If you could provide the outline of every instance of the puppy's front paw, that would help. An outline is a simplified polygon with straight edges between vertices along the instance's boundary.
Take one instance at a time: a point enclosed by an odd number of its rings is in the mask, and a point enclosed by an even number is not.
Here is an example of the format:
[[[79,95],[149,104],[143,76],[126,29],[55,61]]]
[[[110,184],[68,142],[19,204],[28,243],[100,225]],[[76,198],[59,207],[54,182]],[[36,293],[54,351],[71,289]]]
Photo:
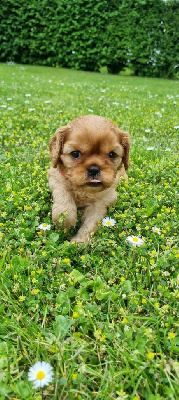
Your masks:
[[[52,217],[53,221],[57,224],[57,227],[61,221],[63,225],[63,228],[66,228],[71,226],[75,227],[76,225],[77,214],[76,210],[70,211],[72,212],[67,211],[63,211],[61,208],[54,205],[53,204],[52,213]],[[63,213],[63,217],[61,219],[60,217]]]
[[[76,235],[72,238],[70,242],[72,243],[76,242],[74,243],[89,243],[91,238],[89,234],[87,235],[88,234],[84,234],[82,235],[77,233],[77,235]]]

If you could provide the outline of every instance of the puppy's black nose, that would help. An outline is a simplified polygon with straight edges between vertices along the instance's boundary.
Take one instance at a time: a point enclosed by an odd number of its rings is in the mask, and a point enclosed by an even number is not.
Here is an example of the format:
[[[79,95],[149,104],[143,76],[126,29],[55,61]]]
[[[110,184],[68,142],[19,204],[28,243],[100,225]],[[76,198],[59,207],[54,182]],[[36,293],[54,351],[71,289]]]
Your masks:
[[[95,178],[96,176],[100,174],[100,168],[97,166],[91,166],[89,167],[87,173],[88,171],[88,176],[91,178]]]

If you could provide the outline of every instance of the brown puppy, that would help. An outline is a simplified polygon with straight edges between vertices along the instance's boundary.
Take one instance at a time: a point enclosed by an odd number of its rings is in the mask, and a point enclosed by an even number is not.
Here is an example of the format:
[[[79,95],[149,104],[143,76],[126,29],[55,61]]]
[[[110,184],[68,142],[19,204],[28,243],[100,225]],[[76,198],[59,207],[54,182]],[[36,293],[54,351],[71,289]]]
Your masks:
[[[106,118],[94,115],[87,115],[76,118],[67,125],[60,128],[56,131],[50,142],[50,154],[52,167],[48,171],[49,186],[52,191],[53,199],[52,218],[54,222],[58,222],[59,214],[64,214],[65,218],[64,223],[64,227],[75,226],[77,217],[77,207],[84,207],[84,213],[82,219],[82,224],[77,234],[72,240],[78,242],[88,242],[90,239],[90,234],[96,230],[98,226],[98,221],[104,218],[110,205],[116,202],[117,196],[116,187],[120,181],[120,177],[127,178],[126,171],[129,165],[129,150],[130,146],[129,133],[122,131],[110,121]]]

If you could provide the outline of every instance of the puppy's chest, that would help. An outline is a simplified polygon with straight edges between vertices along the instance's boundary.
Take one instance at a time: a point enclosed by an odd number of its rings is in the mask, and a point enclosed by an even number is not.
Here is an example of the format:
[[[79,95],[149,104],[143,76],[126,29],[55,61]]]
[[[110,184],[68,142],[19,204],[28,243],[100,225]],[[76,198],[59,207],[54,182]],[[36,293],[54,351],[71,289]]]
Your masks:
[[[82,190],[74,191],[72,192],[73,196],[74,199],[77,206],[78,207],[85,207],[98,202],[101,203],[101,202],[108,207],[109,206],[117,201],[117,194],[114,188],[109,188],[105,190],[100,192],[95,193],[85,192]]]
[[[89,205],[95,201],[99,197],[95,194],[93,193],[86,193],[82,190],[78,189],[78,191],[72,190],[72,194],[76,204],[79,207],[84,207]]]

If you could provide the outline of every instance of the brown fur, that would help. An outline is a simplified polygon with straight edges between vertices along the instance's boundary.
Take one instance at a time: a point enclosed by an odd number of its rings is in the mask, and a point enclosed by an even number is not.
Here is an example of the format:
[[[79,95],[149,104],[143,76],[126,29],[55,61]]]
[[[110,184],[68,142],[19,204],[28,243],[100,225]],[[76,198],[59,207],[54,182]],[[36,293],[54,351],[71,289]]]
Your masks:
[[[53,199],[52,218],[54,222],[58,222],[59,214],[65,214],[64,227],[75,226],[77,217],[77,206],[84,207],[84,213],[82,219],[82,224],[77,234],[72,240],[78,242],[88,242],[90,239],[90,234],[96,230],[98,225],[98,221],[104,218],[110,205],[116,202],[117,196],[116,187],[118,184],[121,176],[127,179],[126,171],[129,166],[129,152],[130,146],[129,133],[122,131],[110,121],[106,118],[93,115],[78,117],[67,125],[58,129],[50,141],[50,154],[52,167],[48,170],[49,187],[52,191]],[[89,172],[91,167],[98,168],[99,172],[95,176],[91,176]],[[73,158],[72,153],[77,151],[81,153],[79,158]],[[111,151],[115,153],[115,158],[110,158]]]

